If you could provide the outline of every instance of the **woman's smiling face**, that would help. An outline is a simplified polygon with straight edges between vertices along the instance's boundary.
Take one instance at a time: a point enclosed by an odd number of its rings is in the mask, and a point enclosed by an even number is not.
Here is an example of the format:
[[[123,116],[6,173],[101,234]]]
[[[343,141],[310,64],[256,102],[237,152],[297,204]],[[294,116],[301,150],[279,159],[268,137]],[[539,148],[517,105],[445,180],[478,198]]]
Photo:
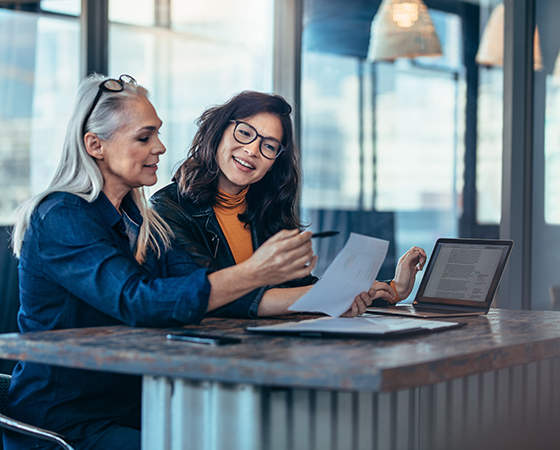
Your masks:
[[[220,169],[219,180],[219,188],[229,194],[236,195],[247,186],[261,180],[271,168],[275,160],[266,159],[260,152],[260,147],[262,138],[258,137],[249,144],[243,144],[238,142],[232,134],[236,123],[231,123],[225,130],[217,150],[216,157]],[[264,112],[242,120],[256,129],[259,135],[276,139],[282,143],[283,135],[281,120],[273,114]]]
[[[134,188],[154,185],[157,181],[157,166],[160,156],[166,150],[159,138],[158,131],[162,124],[153,106],[148,99],[139,95],[136,99],[129,100],[123,115],[126,119],[110,140],[101,141],[100,153],[96,156],[98,165],[103,175],[104,181],[104,190],[109,190],[117,192],[126,192]]]

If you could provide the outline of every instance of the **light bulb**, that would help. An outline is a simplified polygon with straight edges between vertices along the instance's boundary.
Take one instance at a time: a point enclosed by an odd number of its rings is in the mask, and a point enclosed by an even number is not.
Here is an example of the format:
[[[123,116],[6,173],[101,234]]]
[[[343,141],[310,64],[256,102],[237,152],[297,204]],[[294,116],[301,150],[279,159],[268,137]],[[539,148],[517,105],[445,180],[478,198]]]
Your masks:
[[[408,28],[412,26],[417,21],[419,16],[418,11],[418,5],[411,3],[400,3],[392,5],[392,15],[393,21],[397,23],[398,26],[404,28]]]

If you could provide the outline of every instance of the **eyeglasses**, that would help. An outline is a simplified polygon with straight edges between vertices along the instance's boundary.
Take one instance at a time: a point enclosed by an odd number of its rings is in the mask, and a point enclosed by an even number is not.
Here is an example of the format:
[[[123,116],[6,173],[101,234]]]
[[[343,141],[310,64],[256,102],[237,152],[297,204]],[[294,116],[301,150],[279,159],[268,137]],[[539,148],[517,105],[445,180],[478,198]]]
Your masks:
[[[247,123],[236,120],[231,120],[231,122],[236,124],[233,130],[233,135],[236,141],[243,144],[249,144],[255,141],[259,136],[261,139],[260,148],[260,153],[267,159],[276,159],[282,152],[286,150],[284,146],[277,140],[273,138],[261,136],[254,127]]]
[[[124,90],[124,83],[127,83],[136,86],[137,84],[136,80],[131,76],[124,74],[119,77],[118,81],[117,79],[109,79],[105,80],[99,84],[98,88],[99,88],[96,96],[89,111],[85,117],[82,127],[82,137],[85,133],[86,125],[100,98],[103,92],[120,92]]]

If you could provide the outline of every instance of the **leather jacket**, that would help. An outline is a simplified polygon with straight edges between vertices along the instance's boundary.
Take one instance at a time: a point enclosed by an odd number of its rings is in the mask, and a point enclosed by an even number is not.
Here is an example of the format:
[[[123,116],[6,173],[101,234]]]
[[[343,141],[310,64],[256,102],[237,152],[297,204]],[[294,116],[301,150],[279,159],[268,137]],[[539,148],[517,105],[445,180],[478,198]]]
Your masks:
[[[233,255],[211,205],[197,205],[181,194],[177,183],[173,182],[155,193],[150,199],[153,208],[165,221],[170,227],[174,234],[174,243],[180,248],[188,253],[201,267],[213,270],[219,270],[236,264]],[[250,303],[241,308],[247,311],[240,317],[256,317],[259,303],[264,293],[267,289],[282,287],[295,287],[311,285],[317,281],[316,277],[310,275],[304,278],[293,280],[279,286],[268,286],[255,290],[236,301],[233,304],[243,301]],[[263,236],[250,224],[253,248],[257,249],[270,236]],[[210,315],[230,316],[226,311],[223,315],[221,310],[225,311],[233,309],[227,305],[219,309],[220,313]],[[234,313],[235,317],[239,317],[238,313]]]

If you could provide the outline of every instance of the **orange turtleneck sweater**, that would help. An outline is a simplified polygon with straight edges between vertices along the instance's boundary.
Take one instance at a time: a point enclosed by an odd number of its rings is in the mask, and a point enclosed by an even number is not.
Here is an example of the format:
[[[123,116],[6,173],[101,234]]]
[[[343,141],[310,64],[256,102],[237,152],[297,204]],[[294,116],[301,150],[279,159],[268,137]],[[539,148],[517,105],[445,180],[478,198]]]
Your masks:
[[[250,228],[238,219],[238,215],[244,213],[246,209],[246,196],[249,187],[247,187],[236,195],[231,195],[219,189],[219,194],[216,199],[216,203],[213,208],[220,226],[223,231],[236,262],[238,264],[248,259],[254,253],[252,242]]]

